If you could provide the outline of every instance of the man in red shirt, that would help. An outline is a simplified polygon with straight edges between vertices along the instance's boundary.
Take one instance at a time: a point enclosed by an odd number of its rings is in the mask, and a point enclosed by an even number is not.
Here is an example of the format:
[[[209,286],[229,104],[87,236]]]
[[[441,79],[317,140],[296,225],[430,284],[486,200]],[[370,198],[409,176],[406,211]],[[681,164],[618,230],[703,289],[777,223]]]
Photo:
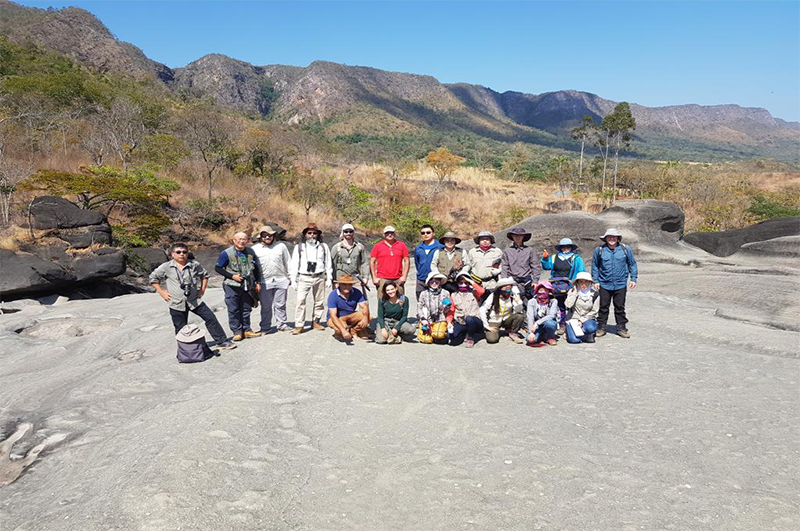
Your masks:
[[[384,239],[372,248],[370,260],[370,269],[373,283],[377,286],[379,298],[382,294],[383,286],[387,280],[393,280],[397,282],[400,293],[404,293],[404,286],[408,275],[410,262],[408,249],[404,243],[396,239],[396,229],[392,226],[386,226],[383,231]]]

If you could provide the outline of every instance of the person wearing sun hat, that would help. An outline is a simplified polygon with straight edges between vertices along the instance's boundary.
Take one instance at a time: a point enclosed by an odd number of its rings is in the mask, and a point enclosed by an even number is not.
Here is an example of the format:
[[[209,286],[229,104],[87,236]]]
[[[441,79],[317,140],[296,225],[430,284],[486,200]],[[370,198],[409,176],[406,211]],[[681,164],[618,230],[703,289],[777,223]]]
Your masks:
[[[524,339],[518,333],[525,320],[524,309],[524,304],[519,293],[516,281],[512,278],[500,278],[493,293],[485,299],[481,308],[481,318],[484,327],[487,343],[494,344],[499,342],[501,328],[505,329],[510,339],[515,343],[522,344]]]
[[[572,287],[567,294],[565,303],[569,313],[567,317],[566,330],[567,341],[574,344],[583,342],[594,343],[597,329],[597,317],[599,309],[599,294],[593,287],[593,281],[591,275],[586,272],[581,272],[576,275]]]
[[[331,249],[333,274],[335,282],[339,276],[344,274],[354,276],[358,276],[363,279],[368,278],[369,262],[365,246],[361,243],[355,240],[355,229],[353,225],[349,223],[345,223],[341,228],[340,237],[340,241],[333,245]]]
[[[561,335],[565,332],[566,314],[566,308],[564,304],[566,299],[567,293],[571,287],[571,282],[578,273],[585,271],[585,266],[582,258],[577,252],[578,246],[569,238],[563,238],[554,246],[557,252],[553,255],[549,255],[547,249],[543,250],[541,262],[542,269],[551,271],[550,279],[560,312],[559,329],[557,334]]]
[[[404,288],[408,275],[410,265],[409,252],[404,242],[397,240],[395,227],[387,225],[383,230],[384,239],[373,246],[370,256],[370,269],[372,281],[377,288],[379,293],[383,292],[383,283],[388,280],[396,281],[400,294],[404,294]]]
[[[350,274],[341,274],[337,280],[337,285],[331,292],[328,298],[328,326],[334,330],[334,337],[345,342],[349,342],[354,338],[367,339],[369,335],[368,328],[370,317],[368,302],[361,291],[353,287],[356,281]]]
[[[600,239],[605,243],[595,249],[593,255],[591,275],[599,292],[598,330],[595,337],[603,337],[606,333],[606,326],[612,301],[614,305],[615,322],[617,335],[624,338],[629,338],[630,334],[627,329],[628,320],[626,315],[625,304],[627,290],[636,288],[638,280],[638,266],[630,247],[622,243],[622,234],[617,228],[608,228]]]
[[[447,319],[451,304],[450,293],[442,287],[447,277],[443,274],[431,271],[426,280],[427,289],[421,293],[417,306],[418,328],[418,338],[421,343],[446,342],[447,338]]]
[[[490,231],[482,231],[472,239],[477,246],[468,250],[466,254],[466,261],[469,265],[470,269],[470,274],[475,278],[480,280],[481,284],[486,290],[493,290],[502,271],[500,266],[502,259],[503,251],[495,246],[495,238]]]
[[[485,290],[480,284],[474,281],[468,271],[463,271],[457,275],[455,291],[450,293],[450,298],[452,302],[447,320],[451,323],[452,328],[449,332],[449,341],[451,346],[457,346],[464,343],[467,348],[473,348],[475,341],[475,337],[483,331],[480,308],[480,302]]]
[[[503,252],[501,263],[501,275],[506,278],[513,278],[519,287],[522,300],[527,301],[526,287],[538,283],[542,271],[539,257],[533,248],[525,245],[525,242],[529,241],[532,235],[521,227],[516,227],[507,233],[507,238],[513,241]]]
[[[298,335],[304,331],[307,297],[311,292],[313,300],[312,328],[317,331],[326,329],[320,322],[324,312],[325,288],[331,289],[333,279],[330,248],[322,241],[322,232],[315,223],[309,223],[307,227],[302,230],[300,243],[295,246],[292,254],[290,268],[291,281],[297,292],[294,335]]]
[[[461,271],[465,264],[465,255],[464,250],[456,246],[463,240],[457,237],[455,233],[448,231],[438,240],[444,247],[435,251],[432,261],[431,268],[431,272],[439,273],[446,276],[444,287],[449,291],[455,291],[456,287],[455,285],[456,275]]]
[[[534,295],[527,305],[527,321],[528,334],[527,341],[530,346],[541,346],[545,344],[556,347],[556,333],[558,326],[558,306],[551,283],[546,281],[538,283],[534,289]]]
[[[258,242],[252,246],[261,270],[261,290],[259,295],[261,311],[260,331],[265,334],[271,331],[273,312],[275,316],[278,331],[286,331],[291,330],[288,320],[286,305],[288,290],[290,284],[289,273],[291,257],[287,247],[283,242],[277,241],[278,233],[272,226],[266,225],[259,228],[257,234]]]

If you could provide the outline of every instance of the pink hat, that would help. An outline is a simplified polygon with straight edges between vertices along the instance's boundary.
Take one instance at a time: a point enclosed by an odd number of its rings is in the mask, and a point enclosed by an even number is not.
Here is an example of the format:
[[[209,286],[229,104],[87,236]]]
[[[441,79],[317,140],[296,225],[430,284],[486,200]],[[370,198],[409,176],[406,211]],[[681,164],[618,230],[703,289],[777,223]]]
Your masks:
[[[547,281],[545,281],[537,284],[534,290],[534,293],[538,292],[540,288],[544,288],[552,294],[554,291],[554,289],[551,283]]]

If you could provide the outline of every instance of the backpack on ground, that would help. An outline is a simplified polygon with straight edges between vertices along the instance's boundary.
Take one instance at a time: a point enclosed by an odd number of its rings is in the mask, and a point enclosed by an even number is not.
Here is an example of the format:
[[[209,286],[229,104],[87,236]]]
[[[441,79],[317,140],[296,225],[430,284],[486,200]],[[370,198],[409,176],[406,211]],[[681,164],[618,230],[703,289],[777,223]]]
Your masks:
[[[177,358],[180,363],[192,363],[203,362],[217,354],[207,345],[205,338],[205,333],[197,324],[188,324],[180,330],[176,336],[177,342]]]

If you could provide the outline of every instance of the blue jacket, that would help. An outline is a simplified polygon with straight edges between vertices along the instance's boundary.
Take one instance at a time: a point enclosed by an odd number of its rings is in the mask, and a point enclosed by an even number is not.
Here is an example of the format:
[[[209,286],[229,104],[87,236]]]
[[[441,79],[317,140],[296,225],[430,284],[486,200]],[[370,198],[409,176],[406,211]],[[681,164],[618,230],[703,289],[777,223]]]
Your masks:
[[[607,290],[616,290],[626,288],[629,275],[632,282],[637,282],[638,276],[638,267],[631,248],[624,244],[619,244],[613,251],[606,245],[598,246],[593,253],[592,268],[592,278],[603,288]]]
[[[572,262],[570,272],[568,277],[570,280],[574,280],[578,273],[585,271],[585,265],[581,256],[576,253]],[[542,258],[540,262],[543,270],[553,270],[556,253],[545,258]]]
[[[426,250],[424,243],[419,243],[415,248],[414,253],[414,257],[417,279],[420,280],[425,281],[431,270],[431,265],[435,251],[445,247],[438,240],[434,240],[430,247]]]

